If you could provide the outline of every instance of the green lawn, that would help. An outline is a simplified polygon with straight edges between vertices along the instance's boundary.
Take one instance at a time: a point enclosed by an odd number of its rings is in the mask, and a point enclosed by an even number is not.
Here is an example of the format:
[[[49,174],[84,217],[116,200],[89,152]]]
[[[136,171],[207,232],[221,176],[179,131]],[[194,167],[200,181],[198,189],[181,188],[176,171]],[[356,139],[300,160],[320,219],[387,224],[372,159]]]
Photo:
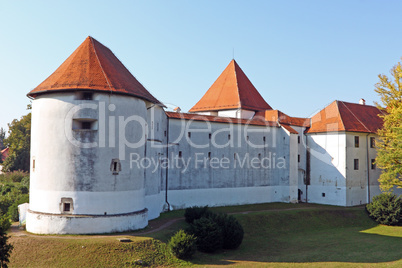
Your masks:
[[[219,252],[215,254],[206,254],[198,252],[190,262],[180,261],[169,255],[164,244],[174,232],[187,226],[184,220],[179,220],[164,230],[143,236],[129,236],[134,241],[130,243],[117,242],[116,237],[104,236],[65,236],[55,237],[41,236],[37,237],[25,236],[12,238],[15,248],[11,258],[10,267],[70,267],[74,266],[99,267],[111,267],[132,266],[135,260],[141,259],[155,266],[165,265],[169,266],[222,266],[235,265],[241,267],[268,266],[289,267],[299,266],[334,267],[344,266],[359,267],[383,266],[392,267],[402,267],[402,227],[392,227],[378,225],[367,217],[363,207],[353,208],[299,204],[266,204],[262,205],[241,206],[211,209],[217,211],[235,213],[246,211],[254,211],[247,214],[234,214],[244,227],[245,233],[243,242],[239,249]],[[182,217],[184,211],[176,211],[162,215],[155,223]]]

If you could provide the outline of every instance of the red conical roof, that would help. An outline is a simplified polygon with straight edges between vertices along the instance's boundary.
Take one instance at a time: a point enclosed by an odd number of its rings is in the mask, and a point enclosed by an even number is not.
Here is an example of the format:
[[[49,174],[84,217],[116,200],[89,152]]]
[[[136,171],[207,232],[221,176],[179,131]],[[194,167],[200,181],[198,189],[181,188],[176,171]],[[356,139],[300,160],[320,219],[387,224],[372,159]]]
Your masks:
[[[196,105],[190,109],[190,112],[215,111],[220,110],[239,109],[239,108],[247,110],[257,111],[262,110],[270,110],[272,109],[266,102],[259,93],[239,66],[235,60],[232,60],[222,73]]]
[[[34,97],[39,94],[50,93],[61,91],[75,91],[80,90],[89,91],[105,91],[105,92],[131,95],[157,104],[161,104],[158,100],[151,95],[135,78],[112,52],[112,51],[93,38],[89,36],[63,63],[59,68],[37,87],[27,94],[29,96]]]

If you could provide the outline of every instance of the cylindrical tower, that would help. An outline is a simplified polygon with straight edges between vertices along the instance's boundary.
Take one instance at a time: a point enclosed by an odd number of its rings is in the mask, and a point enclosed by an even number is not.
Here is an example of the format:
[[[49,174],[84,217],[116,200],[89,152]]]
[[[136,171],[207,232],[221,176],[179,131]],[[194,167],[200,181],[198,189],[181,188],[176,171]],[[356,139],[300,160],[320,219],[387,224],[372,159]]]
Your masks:
[[[133,157],[140,159],[145,156],[147,129],[147,105],[161,104],[135,79],[110,50],[89,36],[66,61],[47,79],[27,95],[34,99],[32,104],[30,196],[29,210],[27,216],[27,231],[42,234],[79,234],[117,232],[144,228],[147,224],[148,218],[145,203],[145,191],[144,170],[137,165],[131,165]]]

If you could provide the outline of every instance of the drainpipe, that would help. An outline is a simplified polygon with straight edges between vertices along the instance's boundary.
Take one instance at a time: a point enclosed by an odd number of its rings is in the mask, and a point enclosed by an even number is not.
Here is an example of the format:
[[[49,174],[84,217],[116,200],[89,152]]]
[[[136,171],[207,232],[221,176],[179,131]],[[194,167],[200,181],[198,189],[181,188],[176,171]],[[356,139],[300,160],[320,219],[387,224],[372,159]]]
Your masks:
[[[369,132],[366,136],[366,150],[367,168],[367,199],[368,197],[367,203],[370,203],[370,170],[370,165],[369,148],[369,141],[368,137],[370,133]]]
[[[169,164],[166,165],[166,169],[165,188],[165,203],[166,203],[168,207],[168,211],[170,211],[170,205],[168,201],[168,178]],[[167,115],[167,119],[166,140],[166,158],[168,162],[169,160],[169,118]]]
[[[308,146],[308,137],[306,134],[306,170],[305,175],[306,193],[306,203],[308,203],[308,186],[310,183],[310,174],[311,170],[310,163],[310,148]]]

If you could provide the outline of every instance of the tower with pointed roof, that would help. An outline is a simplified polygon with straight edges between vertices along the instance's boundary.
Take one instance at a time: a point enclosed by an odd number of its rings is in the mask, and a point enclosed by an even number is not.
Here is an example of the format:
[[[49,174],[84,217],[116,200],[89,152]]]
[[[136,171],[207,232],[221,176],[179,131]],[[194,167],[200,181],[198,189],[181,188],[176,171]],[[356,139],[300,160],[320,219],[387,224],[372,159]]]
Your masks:
[[[233,59],[205,94],[190,110],[190,112],[195,113],[209,115],[233,117],[236,118],[251,119],[257,111],[272,110],[271,106],[265,101],[235,60]]]
[[[114,231],[124,231],[144,228],[148,221],[148,211],[145,205],[146,191],[144,170],[138,167],[130,168],[130,156],[144,157],[148,134],[148,113],[164,114],[161,103],[147,91],[125,67],[111,51],[92,37],[88,37],[65,61],[56,71],[28,94],[32,100],[32,125],[30,199],[27,220],[27,230],[34,233],[50,234],[54,233],[61,234],[103,233]],[[159,185],[149,187],[158,189]]]

